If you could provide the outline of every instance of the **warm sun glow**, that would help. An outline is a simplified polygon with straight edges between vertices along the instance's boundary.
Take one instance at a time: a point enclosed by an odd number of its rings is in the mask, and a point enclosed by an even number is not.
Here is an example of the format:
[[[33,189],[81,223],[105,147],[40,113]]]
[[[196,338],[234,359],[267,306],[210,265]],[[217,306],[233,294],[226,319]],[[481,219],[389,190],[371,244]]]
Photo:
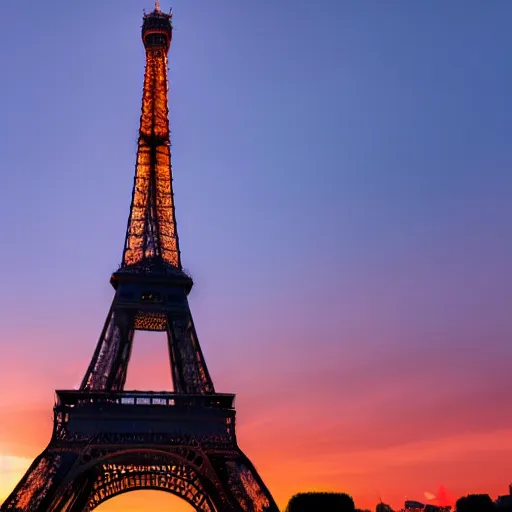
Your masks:
[[[160,491],[152,491],[144,490],[142,491],[135,491],[120,495],[104,503],[95,509],[99,512],[144,512],[148,511],[155,512],[192,512],[194,509],[182,499],[168,493]]]
[[[32,462],[32,460],[25,458],[13,456],[0,455],[0,505],[12,491]]]

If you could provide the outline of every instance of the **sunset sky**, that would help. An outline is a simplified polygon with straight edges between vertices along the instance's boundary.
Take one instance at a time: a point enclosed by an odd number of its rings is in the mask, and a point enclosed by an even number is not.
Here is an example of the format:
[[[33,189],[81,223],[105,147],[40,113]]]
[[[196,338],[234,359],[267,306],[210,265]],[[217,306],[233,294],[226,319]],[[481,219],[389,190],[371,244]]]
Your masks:
[[[468,492],[504,494],[512,477],[512,369],[512,65],[512,1],[458,0],[447,2],[392,0],[261,0],[255,3],[232,0],[174,0],[174,37],[170,54],[170,107],[177,216],[183,262],[197,282],[189,300],[203,350],[218,391],[237,393],[238,438],[281,507],[299,490],[334,490],[350,492],[359,507],[374,507],[380,496],[394,507],[444,486],[452,498]],[[54,389],[74,388],[84,376],[113,296],[108,277],[120,262],[132,189],[145,53],[140,38],[142,9],[152,10],[152,0],[2,1],[1,62],[0,191],[2,293],[0,302],[0,503],[5,499],[33,459],[50,441]],[[171,383],[163,334],[137,335],[127,384],[130,389],[170,389]],[[139,492],[116,498],[98,508],[99,512],[188,511],[190,506],[165,493]]]

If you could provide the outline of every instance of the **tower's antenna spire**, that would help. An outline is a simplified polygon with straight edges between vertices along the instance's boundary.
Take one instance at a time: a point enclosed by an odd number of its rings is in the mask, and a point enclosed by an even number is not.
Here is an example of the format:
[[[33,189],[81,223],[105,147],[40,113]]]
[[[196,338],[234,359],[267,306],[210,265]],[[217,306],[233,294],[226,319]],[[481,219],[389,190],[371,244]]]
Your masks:
[[[160,5],[160,1],[159,0],[155,0],[155,10],[159,12],[161,11]]]

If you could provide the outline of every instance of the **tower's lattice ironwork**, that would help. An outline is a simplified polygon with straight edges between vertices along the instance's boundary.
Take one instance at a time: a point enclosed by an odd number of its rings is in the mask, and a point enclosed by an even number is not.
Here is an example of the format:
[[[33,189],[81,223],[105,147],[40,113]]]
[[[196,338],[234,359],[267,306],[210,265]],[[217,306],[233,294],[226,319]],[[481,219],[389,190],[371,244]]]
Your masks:
[[[49,512],[88,512],[112,497],[135,489],[158,489],[180,496],[200,512],[278,512],[276,504],[254,467],[238,446],[235,431],[234,395],[216,393],[198,341],[187,298],[194,282],[182,269],[173,199],[168,104],[167,58],[172,36],[172,14],[162,12],[157,1],[155,11],[143,16],[142,37],[146,52],[146,65],[134,186],[121,267],[110,277],[115,295],[92,359],[79,390],[56,392],[53,433],[49,445],[35,460],[23,478],[1,507],[0,511]],[[166,331],[174,392],[129,392],[124,389],[134,334],[136,330]]]

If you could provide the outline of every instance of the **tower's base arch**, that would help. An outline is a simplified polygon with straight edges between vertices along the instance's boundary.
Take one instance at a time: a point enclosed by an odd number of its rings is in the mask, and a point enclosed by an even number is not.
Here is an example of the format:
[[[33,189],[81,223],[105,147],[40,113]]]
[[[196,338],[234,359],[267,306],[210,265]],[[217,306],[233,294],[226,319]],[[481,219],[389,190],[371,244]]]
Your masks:
[[[183,448],[182,453],[170,453],[157,450],[134,450],[104,453],[98,459],[91,459],[88,453],[83,454],[79,463],[63,482],[62,488],[49,508],[53,512],[90,512],[103,503],[119,495],[138,490],[157,490],[172,494],[182,499],[199,512],[221,512],[226,506],[216,489],[214,474],[204,465],[204,458],[195,452]],[[197,467],[190,459],[199,461],[202,467]]]

